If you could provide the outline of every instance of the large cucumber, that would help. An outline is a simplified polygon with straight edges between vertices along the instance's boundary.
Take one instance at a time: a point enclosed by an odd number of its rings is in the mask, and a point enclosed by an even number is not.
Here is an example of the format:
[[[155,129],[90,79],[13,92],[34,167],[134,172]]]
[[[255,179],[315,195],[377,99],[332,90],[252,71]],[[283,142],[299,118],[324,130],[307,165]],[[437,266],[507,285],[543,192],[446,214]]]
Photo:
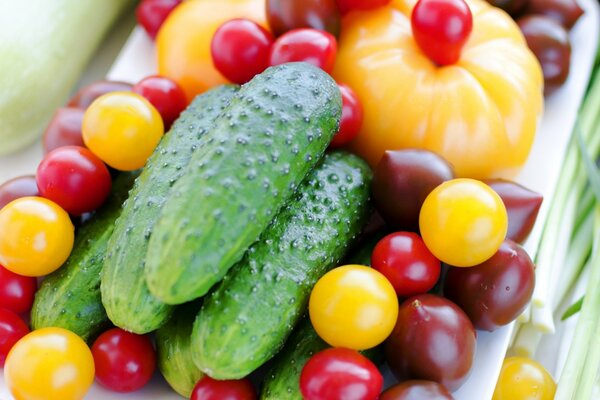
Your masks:
[[[113,231],[115,221],[120,213],[122,204],[127,198],[127,194],[133,183],[137,173],[122,173],[114,181],[111,195],[105,204],[90,221],[86,222],[78,231],[72,252],[65,265],[47,277],[42,283],[36,294],[31,314],[31,324],[34,329],[46,327],[59,327],[67,329],[77,334],[87,341],[91,339],[110,323],[101,302],[100,287],[100,274],[103,264],[109,238]]]
[[[305,63],[291,63],[270,68],[242,87],[232,100],[228,108],[217,122],[209,144],[194,155],[186,173],[174,186],[172,195],[165,204],[150,240],[146,261],[146,277],[150,292],[167,303],[178,304],[203,296],[240,259],[290,197],[305,176],[320,159],[337,129],[341,113],[341,99],[339,90],[334,80],[320,69]]]
[[[246,376],[273,356],[279,350],[306,309],[311,289],[319,278],[342,259],[353,239],[360,233],[370,210],[369,199],[371,172],[367,164],[361,159],[348,153],[334,152],[326,155],[322,163],[309,174],[294,197],[262,235],[259,241],[250,248],[244,258],[226,276],[220,285],[208,295],[194,324],[192,347],[194,360],[201,370],[216,379],[236,379]]]
[[[199,302],[192,302],[178,307],[169,321],[156,331],[156,341],[158,364],[159,369],[165,379],[176,392],[185,397],[189,398],[194,387],[203,374],[194,364],[191,353],[190,342],[194,318],[199,310],[200,306]]]
[[[137,181],[117,223],[113,234],[109,241],[108,252],[102,276],[102,301],[112,322],[123,329],[140,334],[155,330],[165,323],[172,311],[172,307],[155,298],[148,290],[144,276],[144,263],[150,235],[162,207],[168,196],[175,181],[181,177],[195,150],[201,147],[208,137],[207,133],[215,118],[229,102],[237,90],[235,86],[222,86],[197,97],[176,122],[171,130],[162,140]]]

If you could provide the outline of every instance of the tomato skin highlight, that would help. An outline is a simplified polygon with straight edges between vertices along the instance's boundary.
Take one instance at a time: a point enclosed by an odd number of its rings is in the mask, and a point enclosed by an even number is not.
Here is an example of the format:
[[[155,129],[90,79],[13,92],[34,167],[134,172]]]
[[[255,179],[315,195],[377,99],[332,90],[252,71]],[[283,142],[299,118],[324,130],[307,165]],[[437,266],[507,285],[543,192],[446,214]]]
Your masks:
[[[0,265],[0,308],[4,308],[17,314],[21,314],[30,311],[33,304],[35,293],[37,289],[37,280],[32,277],[27,277],[16,274],[12,272]]]
[[[389,388],[382,393],[379,400],[452,400],[454,399],[445,387],[437,382],[421,380],[410,380],[395,385]]]
[[[40,195],[37,187],[36,178],[34,175],[26,175],[24,176],[17,177],[7,181],[0,185],[0,210],[9,203],[17,199],[24,197],[31,197]]]
[[[7,356],[12,348],[21,338],[29,333],[29,328],[19,316],[10,310],[4,308],[0,308],[0,368],[4,367]]]
[[[58,109],[44,132],[43,140],[44,154],[46,154],[57,148],[65,146],[84,146],[81,130],[82,121],[83,121],[84,110],[77,107],[64,107]]]
[[[363,116],[363,112],[362,105],[355,92],[347,85],[340,83],[339,86],[342,98],[342,116],[340,122],[340,126],[338,131],[332,140],[330,146],[332,148],[342,147],[352,141],[358,134],[362,126]]]
[[[68,107],[80,108],[84,110],[88,108],[97,98],[105,94],[115,92],[126,92],[131,90],[133,85],[129,83],[117,81],[109,81],[101,80],[89,84],[78,90],[78,92],[71,98],[67,104]]]
[[[184,90],[175,82],[168,78],[156,75],[152,75],[145,78],[132,87],[132,91],[139,94],[148,100],[154,106],[161,116],[166,130],[168,130],[181,113],[187,106],[187,100]]]
[[[143,0],[138,6],[135,13],[138,22],[152,39],[155,39],[158,32],[163,23],[169,15],[183,0]]]
[[[532,360],[522,357],[508,357],[504,361],[496,387],[493,395],[492,400],[516,400],[520,399],[535,400],[553,400],[556,390],[556,384],[551,376],[542,365]]]
[[[337,51],[337,42],[334,36],[327,32],[306,28],[290,30],[278,38],[272,46],[269,61],[269,65],[273,66],[291,62],[306,62],[316,66],[331,74],[333,70],[335,63]]]
[[[383,377],[375,365],[367,358],[356,351],[344,348],[330,348],[317,353],[310,358],[303,368],[300,378],[300,389],[305,400],[345,399],[350,400],[369,400],[377,398],[383,386]]]
[[[222,380],[224,381],[215,380],[206,375],[200,379],[194,388],[190,400],[256,400],[257,398],[256,392],[252,384],[248,379],[234,380]]]

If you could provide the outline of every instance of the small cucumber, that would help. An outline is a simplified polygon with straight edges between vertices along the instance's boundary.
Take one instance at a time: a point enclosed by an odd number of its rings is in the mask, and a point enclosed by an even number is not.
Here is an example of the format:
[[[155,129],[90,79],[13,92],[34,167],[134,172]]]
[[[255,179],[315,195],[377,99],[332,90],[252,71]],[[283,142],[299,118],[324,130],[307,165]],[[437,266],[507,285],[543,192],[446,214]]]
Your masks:
[[[307,63],[291,63],[269,68],[241,88],[223,114],[216,122],[208,144],[194,155],[185,174],[174,186],[173,193],[166,202],[150,239],[146,261],[146,278],[150,291],[158,298],[169,304],[178,304],[203,296],[239,260],[290,197],[306,175],[320,159],[337,129],[341,114],[341,97],[336,82],[323,71]]]
[[[186,398],[190,398],[193,388],[203,374],[195,365],[192,359],[190,346],[190,342],[194,318],[200,307],[200,302],[193,302],[178,307],[169,321],[156,331],[156,342],[158,363],[158,367],[163,376],[172,388],[178,393]]]
[[[371,171],[363,160],[349,153],[335,152],[326,155],[321,163],[307,177],[293,198],[242,259],[227,275],[220,285],[206,297],[202,308],[194,324],[192,347],[194,360],[199,368],[212,377],[218,379],[237,379],[246,376],[277,353],[306,309],[310,293],[317,280],[340,261],[366,222],[370,209],[369,199]]]
[[[164,324],[171,314],[172,307],[155,298],[148,290],[144,276],[144,264],[149,238],[160,211],[175,181],[180,178],[195,150],[204,144],[210,127],[216,117],[228,103],[238,88],[233,86],[221,86],[196,98],[175,123],[170,132],[164,137],[151,157],[136,183],[120,217],[108,245],[108,252],[102,276],[102,301],[112,322],[123,329],[140,334],[151,332]]]
[[[78,230],[72,253],[64,265],[45,279],[36,293],[31,315],[31,323],[34,330],[46,327],[59,327],[67,329],[77,334],[87,341],[94,338],[105,326],[109,325],[109,321],[101,301],[100,288],[100,274],[103,264],[109,238],[112,233],[115,221],[120,213],[122,204],[127,198],[127,194],[133,183],[137,173],[122,173],[114,180],[111,196],[91,220],[87,222]]]

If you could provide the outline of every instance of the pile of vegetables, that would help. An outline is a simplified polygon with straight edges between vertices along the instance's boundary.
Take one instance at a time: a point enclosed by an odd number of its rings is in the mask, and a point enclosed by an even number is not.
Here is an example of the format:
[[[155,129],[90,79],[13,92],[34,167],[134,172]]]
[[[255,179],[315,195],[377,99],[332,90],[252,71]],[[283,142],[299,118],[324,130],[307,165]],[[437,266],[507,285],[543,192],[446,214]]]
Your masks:
[[[510,180],[526,161],[543,107],[544,73],[515,22],[508,15],[480,0],[300,1],[144,0],[137,9],[138,21],[156,42],[159,74],[136,83],[100,82],[87,86],[56,112],[44,135],[45,155],[35,176],[19,177],[0,186],[0,232],[11,232],[0,237],[0,326],[0,356],[9,390],[19,399],[82,399],[94,380],[116,392],[132,392],[146,385],[157,367],[174,390],[191,399],[258,398],[273,399],[380,399],[449,398],[468,379],[476,352],[477,330],[493,331],[523,316],[535,291],[536,274],[533,262],[521,245],[532,230],[543,198]],[[535,364],[546,381],[532,383],[552,397],[556,384]],[[529,367],[528,359],[507,359],[503,371]],[[384,391],[383,364],[391,370],[398,383]],[[494,399],[514,399],[514,393],[499,384]],[[52,376],[66,368],[70,371],[58,385]],[[19,315],[30,311],[31,331]]]

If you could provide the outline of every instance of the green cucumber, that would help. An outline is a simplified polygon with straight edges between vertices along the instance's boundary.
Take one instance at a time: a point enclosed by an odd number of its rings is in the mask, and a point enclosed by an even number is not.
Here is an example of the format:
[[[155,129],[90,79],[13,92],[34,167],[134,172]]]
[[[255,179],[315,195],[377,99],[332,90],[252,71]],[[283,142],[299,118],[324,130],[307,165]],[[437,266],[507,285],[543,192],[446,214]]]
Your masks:
[[[133,183],[137,173],[122,173],[114,180],[111,196],[92,219],[87,222],[78,230],[72,253],[64,265],[45,279],[36,293],[31,315],[31,322],[33,329],[48,327],[60,327],[72,331],[87,341],[91,339],[110,323],[101,301],[100,288],[100,274],[103,264],[108,242],[113,230],[115,221],[120,213],[122,204],[127,198],[127,194]]]
[[[203,374],[195,365],[192,359],[190,346],[190,342],[194,318],[199,310],[200,306],[199,302],[193,302],[178,307],[169,321],[156,331],[156,341],[158,368],[169,385],[178,393],[186,398],[190,398],[193,388]]]
[[[185,174],[173,187],[173,194],[165,203],[150,239],[146,260],[145,274],[150,291],[158,298],[169,304],[178,304],[203,296],[240,259],[251,244],[255,242],[279,210],[289,199],[305,176],[320,159],[337,129],[341,114],[341,99],[338,87],[334,80],[320,69],[306,63],[291,63],[269,68],[241,88],[223,114],[216,122],[209,143],[194,155]]]
[[[181,177],[195,150],[201,147],[207,139],[209,128],[216,117],[228,103],[238,89],[233,86],[221,86],[196,98],[177,120],[168,134],[164,136],[136,183],[120,217],[117,221],[114,232],[109,242],[107,256],[102,276],[102,301],[111,320],[118,327],[139,334],[147,333],[157,329],[168,320],[174,308],[155,298],[148,290],[144,276],[144,263],[150,235],[161,209],[167,198],[175,181]]]
[[[276,354],[306,310],[310,292],[318,279],[341,260],[367,220],[370,210],[369,198],[371,171],[363,160],[349,153],[335,152],[326,155],[321,164],[309,174],[293,198],[242,259],[226,276],[220,285],[208,295],[194,324],[192,347],[194,361],[201,370],[216,379],[237,379],[246,376]]]

